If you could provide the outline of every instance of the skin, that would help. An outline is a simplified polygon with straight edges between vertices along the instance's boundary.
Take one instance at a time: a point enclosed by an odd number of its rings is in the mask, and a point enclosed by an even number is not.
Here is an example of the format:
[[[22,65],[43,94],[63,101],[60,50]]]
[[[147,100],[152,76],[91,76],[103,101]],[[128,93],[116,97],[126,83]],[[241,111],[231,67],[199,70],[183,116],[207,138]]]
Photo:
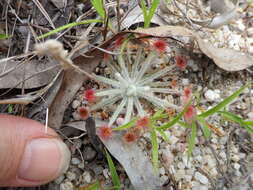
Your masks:
[[[36,186],[44,184],[56,178],[66,170],[68,166],[70,157],[70,153],[65,144],[61,140],[54,130],[49,128],[47,133],[45,133],[45,126],[38,122],[25,118],[0,114],[0,182],[0,186]]]

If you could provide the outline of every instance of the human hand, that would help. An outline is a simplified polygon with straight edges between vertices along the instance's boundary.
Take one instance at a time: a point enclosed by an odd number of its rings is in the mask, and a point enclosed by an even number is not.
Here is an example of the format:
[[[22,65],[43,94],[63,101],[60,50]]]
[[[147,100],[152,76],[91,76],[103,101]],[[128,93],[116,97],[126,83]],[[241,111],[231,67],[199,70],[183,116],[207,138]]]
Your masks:
[[[70,158],[70,152],[67,147],[53,130],[49,128],[47,134],[45,132],[44,125],[32,120],[24,118],[0,114],[0,186],[37,186],[48,182],[56,178],[68,169]]]

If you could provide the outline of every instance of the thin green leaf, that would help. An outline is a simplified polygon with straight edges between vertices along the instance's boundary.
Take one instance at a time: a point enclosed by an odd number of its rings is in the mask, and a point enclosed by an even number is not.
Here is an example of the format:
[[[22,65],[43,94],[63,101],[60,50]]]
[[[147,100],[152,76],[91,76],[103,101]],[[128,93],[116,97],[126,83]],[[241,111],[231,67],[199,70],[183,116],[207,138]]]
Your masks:
[[[90,20],[86,20],[79,22],[75,22],[64,25],[59,27],[44,34],[38,37],[38,39],[44,38],[57,33],[63,30],[73,27],[84,24],[96,23],[100,23],[103,21],[96,19],[88,19]]]
[[[166,142],[169,142],[169,138],[168,137],[164,131],[165,130],[157,129],[157,127],[155,128],[154,129],[158,131],[162,137]]]
[[[140,2],[141,8],[143,12],[144,22],[145,23],[147,19],[147,14],[148,14],[146,5],[145,4],[145,0],[141,0]],[[144,25],[145,25],[145,24],[144,23]]]
[[[163,112],[165,111],[163,110],[158,110],[151,118],[152,121],[155,121],[161,119],[168,118],[168,114]]]
[[[191,129],[191,133],[188,139],[188,153],[187,151],[188,157],[191,157],[193,149],[194,149],[195,145],[195,143],[197,135],[197,127],[195,122],[192,122]]]
[[[147,22],[144,24],[147,24],[143,26],[145,27],[149,27],[152,19],[159,4],[160,4],[160,0],[153,0],[150,8],[149,11],[147,18]]]
[[[250,126],[253,126],[253,121],[245,121],[244,123]]]
[[[97,12],[100,16],[100,17],[104,19],[105,17],[105,11],[104,7],[103,0],[91,0],[91,2],[93,6]]]
[[[191,99],[186,105],[182,111],[175,117],[170,121],[164,124],[157,128],[164,130],[165,130],[171,127],[179,121],[187,110],[188,107],[191,103]]]
[[[203,130],[204,135],[207,140],[211,135],[211,132],[209,128],[207,123],[204,118],[200,117],[197,117],[197,119],[200,123]]]
[[[133,119],[127,123],[116,128],[111,129],[115,131],[123,130],[133,127],[135,123],[137,120],[137,118],[135,118]]]
[[[251,83],[250,83],[246,85],[245,85],[235,92],[230,96],[225,99],[221,102],[212,108],[201,114],[198,116],[205,118],[219,111],[224,108],[240,95]]]
[[[106,151],[106,156],[110,171],[111,174],[114,187],[114,189],[119,190],[121,189],[120,179],[116,171],[116,169],[111,157],[109,153]]]
[[[190,127],[187,123],[180,120],[177,122],[180,126],[181,126],[185,128],[190,128]]]
[[[96,183],[83,187],[80,187],[79,190],[99,190],[100,188],[100,184],[98,180]]]
[[[152,151],[152,161],[154,169],[156,172],[158,169],[158,148],[157,135],[155,130],[153,130],[151,131],[151,135]]]
[[[251,133],[253,133],[253,128],[249,126],[248,125],[241,117],[237,115],[227,111],[219,111],[218,113],[222,115],[225,118],[236,123],[237,123],[245,129]]]
[[[0,40],[6,39],[10,37],[9,35],[4,34],[0,34]]]

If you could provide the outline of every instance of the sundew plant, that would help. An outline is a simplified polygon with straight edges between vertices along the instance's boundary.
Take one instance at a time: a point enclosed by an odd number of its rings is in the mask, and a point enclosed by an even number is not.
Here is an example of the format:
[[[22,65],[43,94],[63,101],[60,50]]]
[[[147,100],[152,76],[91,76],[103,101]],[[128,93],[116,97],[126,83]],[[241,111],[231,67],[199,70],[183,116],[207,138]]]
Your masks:
[[[109,106],[113,104],[117,104],[117,107],[110,118],[108,126],[111,126],[119,116],[120,114],[125,113],[124,122],[125,123],[129,122],[133,116],[138,116],[143,117],[147,114],[143,106],[143,104],[149,103],[158,108],[163,109],[170,108],[178,110],[179,107],[163,98],[158,97],[157,94],[179,94],[180,92],[163,86],[164,82],[159,79],[175,69],[175,64],[168,64],[162,69],[155,70],[151,68],[158,62],[160,52],[155,49],[145,52],[143,48],[136,50],[127,49],[127,42],[121,46],[120,52],[115,61],[113,60],[106,62],[107,66],[112,70],[110,77],[94,75],[95,79],[109,86],[110,87],[96,91],[94,95],[97,97],[102,97],[102,100],[91,107],[91,111]]]

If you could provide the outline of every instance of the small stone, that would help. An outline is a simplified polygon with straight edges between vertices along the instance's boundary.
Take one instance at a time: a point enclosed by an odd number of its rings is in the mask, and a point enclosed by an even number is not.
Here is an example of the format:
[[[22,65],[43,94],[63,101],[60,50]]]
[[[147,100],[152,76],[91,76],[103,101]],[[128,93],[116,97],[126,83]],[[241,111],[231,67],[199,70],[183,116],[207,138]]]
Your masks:
[[[210,171],[211,176],[215,177],[219,174],[218,173],[216,168],[212,168]]]
[[[159,170],[160,175],[165,175],[165,168],[163,167],[162,166]]]
[[[189,79],[187,78],[183,78],[182,81],[182,85],[185,86],[189,85]]]
[[[186,172],[187,175],[193,176],[195,171],[194,169],[187,169]]]
[[[80,164],[81,162],[79,159],[74,157],[74,158],[71,159],[71,164],[76,165]]]
[[[170,139],[170,144],[176,144],[177,143],[179,139],[173,135],[172,134],[170,138],[169,141]]]
[[[101,166],[99,165],[95,167],[94,168],[93,170],[96,175],[99,175],[103,173],[104,168]]]
[[[187,154],[186,156],[185,154],[182,158],[182,160],[186,168],[191,168],[192,166],[192,158],[188,158]]]
[[[234,163],[233,166],[235,170],[239,170],[240,168],[240,164],[236,163]]]
[[[250,120],[253,120],[253,112],[249,112],[247,115]],[[253,93],[252,92],[252,94],[253,94]]]
[[[109,170],[107,168],[103,170],[103,174],[106,179],[109,179],[110,175],[109,177]]]
[[[203,158],[202,157],[201,155],[197,155],[197,157],[196,155],[194,159],[198,161],[199,162],[201,162]]]
[[[209,164],[207,165],[211,168],[216,167],[216,160],[214,158],[210,158],[212,159],[209,159],[207,163]]]
[[[75,109],[76,109],[80,106],[81,102],[77,100],[74,100],[72,103],[72,108]]]
[[[164,175],[163,174],[160,178],[162,182],[166,182],[169,178],[168,176]]]
[[[73,184],[71,182],[67,181],[67,182],[60,184],[60,190],[73,190],[74,188]]]
[[[180,181],[179,180],[184,178],[185,174],[185,170],[181,169],[180,168],[177,172],[176,170],[175,176],[174,174],[176,181]]]
[[[211,142],[217,144],[218,143],[217,138],[213,138],[212,137]]]
[[[76,179],[76,174],[70,171],[69,170],[66,174],[66,176],[70,181],[74,181],[72,180]]]
[[[192,175],[186,175],[185,174],[184,179],[186,182],[191,182],[192,178]]]
[[[86,170],[83,174],[83,178],[86,183],[91,183],[92,178],[89,172],[87,171]]]
[[[174,157],[170,150],[166,148],[167,149],[163,149],[162,152],[162,159],[166,167],[168,167],[173,163]]]
[[[84,169],[84,163],[80,162],[82,163],[78,164],[78,168],[83,169]]]
[[[200,185],[199,187],[198,185],[198,190],[208,190],[208,186],[206,186]]]
[[[196,180],[197,180],[203,184],[208,184],[208,178],[202,174],[198,172],[196,172],[194,176]]]
[[[53,181],[57,184],[61,184],[62,182],[65,178],[65,177],[66,176],[62,175],[60,176]]]
[[[226,153],[224,152],[222,152],[219,154],[222,160],[225,160],[226,158]]]
[[[177,167],[180,169],[184,169],[185,167],[184,163],[182,162],[178,162]]]
[[[84,149],[83,153],[85,153],[83,155],[85,156],[83,156],[85,161],[90,161],[94,159],[96,155],[96,151],[91,147],[89,146],[85,146]]]
[[[208,89],[205,93],[205,98],[209,101],[216,101],[220,99],[220,93],[217,93],[220,91]]]
[[[231,159],[232,161],[237,162],[240,160],[240,156],[237,154],[232,154]]]

